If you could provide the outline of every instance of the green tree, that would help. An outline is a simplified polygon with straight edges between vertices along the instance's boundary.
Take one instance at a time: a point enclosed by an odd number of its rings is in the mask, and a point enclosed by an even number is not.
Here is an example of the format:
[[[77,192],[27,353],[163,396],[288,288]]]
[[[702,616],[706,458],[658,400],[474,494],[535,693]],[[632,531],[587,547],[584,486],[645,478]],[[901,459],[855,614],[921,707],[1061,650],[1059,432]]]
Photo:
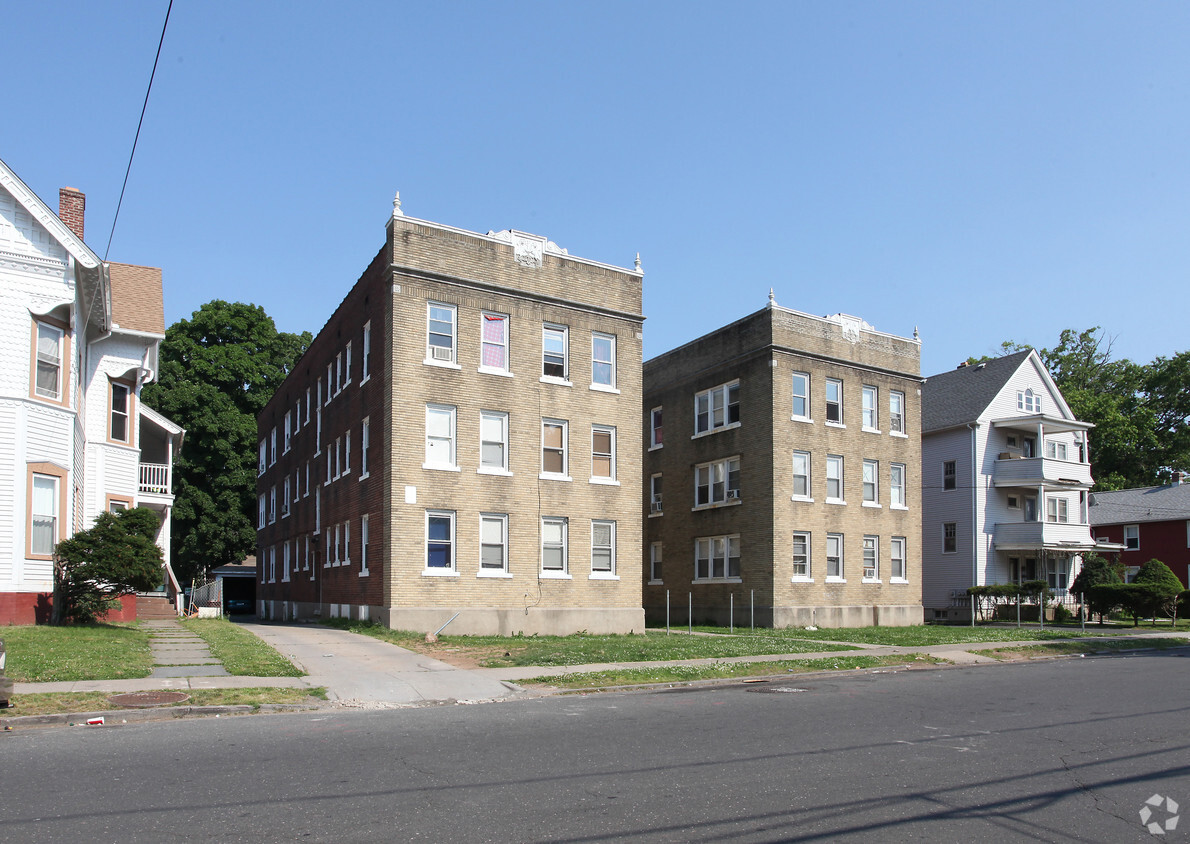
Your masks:
[[[1113,609],[1113,605],[1098,602],[1091,587],[1106,584],[1119,584],[1123,582],[1116,565],[1099,555],[1091,553],[1084,556],[1081,569],[1071,585],[1071,593],[1083,595],[1090,613],[1098,614],[1100,626],[1104,624],[1105,616]]]
[[[54,573],[54,594],[52,624],[94,623],[110,610],[119,606],[118,594],[151,589],[161,583],[163,556],[155,541],[160,524],[157,514],[146,508],[134,508],[115,513],[101,512],[93,526],[59,543],[55,550]]]
[[[1161,561],[1154,558],[1143,564],[1135,576],[1133,583],[1147,587],[1151,592],[1150,600],[1143,608],[1144,614],[1152,617],[1155,627],[1158,612],[1169,612],[1176,625],[1176,598],[1185,589],[1177,576]]]
[[[205,569],[240,560],[255,549],[257,428],[256,418],[311,342],[311,334],[278,332],[272,319],[259,306],[214,300],[168,328],[161,348],[159,381],[145,388],[142,399],[187,430],[182,449],[174,464],[173,565],[178,578],[186,582]]]

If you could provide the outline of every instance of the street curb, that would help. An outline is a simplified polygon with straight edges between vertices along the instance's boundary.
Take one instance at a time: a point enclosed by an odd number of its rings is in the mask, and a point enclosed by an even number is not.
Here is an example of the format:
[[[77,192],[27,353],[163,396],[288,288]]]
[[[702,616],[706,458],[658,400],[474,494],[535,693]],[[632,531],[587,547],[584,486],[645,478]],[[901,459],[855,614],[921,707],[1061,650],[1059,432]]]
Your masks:
[[[322,709],[321,705],[307,704],[262,704],[258,706],[245,704],[239,705],[195,706],[172,706],[149,709],[121,709],[86,712],[20,716],[0,718],[0,730],[12,731],[22,727],[85,726],[88,720],[103,718],[103,725],[89,725],[108,727],[131,723],[172,720],[190,717],[214,717],[263,713],[273,713]]]

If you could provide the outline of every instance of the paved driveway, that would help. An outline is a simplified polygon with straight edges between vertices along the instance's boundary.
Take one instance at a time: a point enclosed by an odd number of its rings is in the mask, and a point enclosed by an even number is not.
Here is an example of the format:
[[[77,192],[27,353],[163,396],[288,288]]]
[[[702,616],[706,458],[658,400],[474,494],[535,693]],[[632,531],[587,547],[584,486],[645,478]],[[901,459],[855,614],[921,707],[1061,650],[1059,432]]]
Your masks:
[[[307,624],[266,624],[253,621],[238,622],[307,671],[306,681],[314,686],[326,686],[331,699],[365,706],[421,704],[440,701],[478,702],[508,697],[516,693],[515,687],[491,676],[458,668],[426,656],[363,635]]]

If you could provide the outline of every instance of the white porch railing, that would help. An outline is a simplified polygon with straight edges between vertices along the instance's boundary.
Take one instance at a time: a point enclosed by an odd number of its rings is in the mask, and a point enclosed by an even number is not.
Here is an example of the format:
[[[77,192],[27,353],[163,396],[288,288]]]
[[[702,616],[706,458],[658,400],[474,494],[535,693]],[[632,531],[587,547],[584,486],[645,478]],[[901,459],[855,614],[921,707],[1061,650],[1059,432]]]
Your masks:
[[[139,492],[166,495],[170,494],[170,466],[166,464],[160,464],[140,463],[140,473]]]

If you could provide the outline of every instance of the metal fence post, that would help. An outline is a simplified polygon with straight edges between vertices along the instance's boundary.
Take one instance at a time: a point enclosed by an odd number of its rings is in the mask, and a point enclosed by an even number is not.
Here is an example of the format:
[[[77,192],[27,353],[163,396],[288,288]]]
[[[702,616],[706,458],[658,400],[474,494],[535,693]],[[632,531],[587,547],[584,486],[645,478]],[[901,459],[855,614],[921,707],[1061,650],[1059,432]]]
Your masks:
[[[729,594],[729,628],[731,633],[734,633],[734,591]]]
[[[670,633],[670,591],[668,588],[666,591],[666,630],[668,636]]]
[[[751,600],[750,615],[751,629],[753,633],[755,630],[755,621],[754,617],[755,609],[755,591],[753,588],[751,591]]]
[[[692,633],[692,592],[688,592],[688,633]]]

